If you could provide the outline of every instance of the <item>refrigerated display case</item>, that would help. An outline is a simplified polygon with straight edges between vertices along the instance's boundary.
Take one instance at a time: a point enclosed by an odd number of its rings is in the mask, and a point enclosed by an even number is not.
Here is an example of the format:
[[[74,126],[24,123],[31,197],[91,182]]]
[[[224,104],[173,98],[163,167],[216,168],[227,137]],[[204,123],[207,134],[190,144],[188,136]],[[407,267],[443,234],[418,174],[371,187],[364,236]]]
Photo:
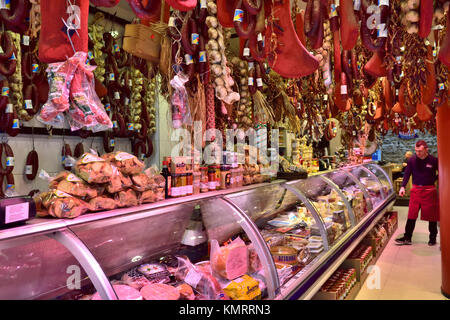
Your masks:
[[[166,292],[158,293],[157,288],[175,287],[184,299],[310,299],[396,199],[391,181],[378,165],[371,163],[313,175],[306,180],[288,181],[280,180],[269,183],[175,199],[135,207],[85,215],[72,220],[35,219],[21,227],[0,231],[0,299],[165,299],[170,295]],[[235,284],[242,280],[253,285],[252,294],[237,292]],[[192,289],[192,295],[185,294],[186,284]],[[134,292],[120,290],[125,286],[133,287]],[[151,286],[153,294],[147,294],[150,290],[141,290]],[[172,298],[181,297],[175,293]],[[155,282],[161,283],[153,288]]]

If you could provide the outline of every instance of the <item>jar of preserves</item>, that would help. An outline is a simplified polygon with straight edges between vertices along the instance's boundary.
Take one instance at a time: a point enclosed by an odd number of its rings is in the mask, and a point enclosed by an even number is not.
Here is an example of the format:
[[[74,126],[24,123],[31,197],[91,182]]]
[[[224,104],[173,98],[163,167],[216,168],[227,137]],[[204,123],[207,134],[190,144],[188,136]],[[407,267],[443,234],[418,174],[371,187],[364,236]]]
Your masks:
[[[207,192],[209,191],[208,184],[208,167],[201,167],[200,169],[201,177],[200,186],[200,190],[202,193]]]
[[[187,173],[186,176],[186,194],[189,196],[193,194],[193,173]]]
[[[182,197],[187,195],[187,174],[182,173],[181,175],[180,173],[181,187],[180,192],[180,196]]]
[[[216,174],[215,169],[211,168],[209,168],[208,171],[208,187],[209,191],[213,191],[216,190]]]
[[[201,173],[198,171],[194,171],[193,174],[193,194],[199,194],[201,190]]]

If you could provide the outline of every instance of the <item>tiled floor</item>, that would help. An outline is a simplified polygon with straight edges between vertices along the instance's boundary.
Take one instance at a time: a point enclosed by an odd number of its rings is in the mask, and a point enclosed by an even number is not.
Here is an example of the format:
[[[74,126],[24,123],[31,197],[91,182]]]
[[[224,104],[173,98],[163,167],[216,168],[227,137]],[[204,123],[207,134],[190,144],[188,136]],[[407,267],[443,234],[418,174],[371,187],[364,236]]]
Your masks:
[[[413,245],[409,246],[397,246],[394,240],[399,236],[403,234],[407,216],[407,207],[393,207],[399,214],[399,223],[398,228],[390,240],[376,264],[376,268],[372,269],[368,277],[356,298],[358,300],[443,300],[447,299],[440,293],[441,279],[441,258],[439,244],[433,247],[428,247],[428,223],[423,221],[417,220],[416,226],[413,237]]]

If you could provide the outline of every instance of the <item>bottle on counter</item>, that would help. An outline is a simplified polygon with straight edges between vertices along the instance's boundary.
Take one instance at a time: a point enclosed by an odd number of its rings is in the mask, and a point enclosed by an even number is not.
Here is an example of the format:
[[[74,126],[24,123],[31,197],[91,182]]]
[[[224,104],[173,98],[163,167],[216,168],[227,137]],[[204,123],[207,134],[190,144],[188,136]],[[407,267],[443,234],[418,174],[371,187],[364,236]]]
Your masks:
[[[161,174],[165,179],[165,197],[166,199],[171,196],[171,192],[172,182],[172,178],[169,171],[168,167],[168,163],[167,161],[163,161],[163,166]]]
[[[220,169],[220,177],[221,175],[220,183],[220,189],[227,189],[231,188],[231,177],[230,166],[228,165],[222,165]]]
[[[182,197],[187,196],[187,174],[183,173],[181,175],[180,173],[181,183],[180,196]]]

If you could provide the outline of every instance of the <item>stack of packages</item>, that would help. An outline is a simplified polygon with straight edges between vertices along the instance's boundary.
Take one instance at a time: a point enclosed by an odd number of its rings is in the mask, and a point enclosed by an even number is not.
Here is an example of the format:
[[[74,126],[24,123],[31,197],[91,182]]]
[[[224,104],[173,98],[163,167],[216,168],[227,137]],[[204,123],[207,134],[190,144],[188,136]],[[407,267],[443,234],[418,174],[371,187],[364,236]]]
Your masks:
[[[77,161],[75,165],[75,173],[71,173],[66,170],[50,180],[49,191],[42,193],[35,197],[36,205],[39,217],[50,216],[61,218],[75,218],[89,211],[94,212],[134,206],[164,200],[164,193],[165,179],[150,168],[144,171],[144,163],[140,161],[133,155],[123,152],[116,152],[106,154],[100,157],[90,153],[83,154]]]

